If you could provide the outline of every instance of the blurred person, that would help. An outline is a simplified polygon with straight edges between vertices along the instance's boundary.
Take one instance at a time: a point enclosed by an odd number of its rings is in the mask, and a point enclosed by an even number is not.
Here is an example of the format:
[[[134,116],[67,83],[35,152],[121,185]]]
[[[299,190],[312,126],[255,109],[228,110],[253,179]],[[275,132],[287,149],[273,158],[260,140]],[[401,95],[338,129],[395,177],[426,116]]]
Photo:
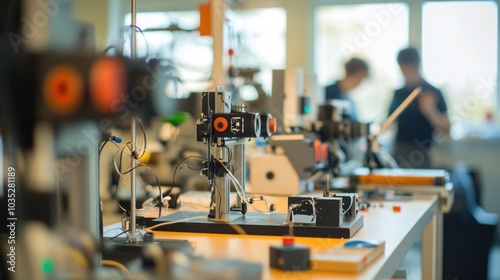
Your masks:
[[[343,78],[330,85],[325,88],[325,96],[326,102],[333,100],[345,100],[349,102],[351,107],[350,117],[351,121],[357,121],[357,115],[355,106],[353,100],[349,97],[349,92],[360,85],[363,80],[367,77],[368,73],[368,67],[367,63],[363,60],[359,58],[352,58],[344,64],[345,74]]]
[[[405,168],[431,168],[430,150],[434,141],[433,138],[435,132],[444,135],[449,135],[450,124],[447,112],[447,106],[441,91],[427,82],[422,76],[420,70],[420,55],[416,48],[410,47],[400,51],[397,57],[398,64],[405,79],[405,85],[400,89],[396,90],[389,111],[389,115],[393,113],[398,107],[410,94],[417,86],[421,86],[422,90],[419,96],[401,114],[397,120],[397,131],[393,153],[394,158],[400,167]]]

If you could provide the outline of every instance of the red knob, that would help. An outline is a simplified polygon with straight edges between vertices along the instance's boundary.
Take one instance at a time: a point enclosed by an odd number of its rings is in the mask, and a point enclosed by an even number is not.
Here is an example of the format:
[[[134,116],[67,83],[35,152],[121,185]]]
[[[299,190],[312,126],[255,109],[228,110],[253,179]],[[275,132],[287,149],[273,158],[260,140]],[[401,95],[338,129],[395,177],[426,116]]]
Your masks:
[[[292,236],[284,236],[283,239],[283,245],[286,246],[290,246],[294,245],[294,237]]]

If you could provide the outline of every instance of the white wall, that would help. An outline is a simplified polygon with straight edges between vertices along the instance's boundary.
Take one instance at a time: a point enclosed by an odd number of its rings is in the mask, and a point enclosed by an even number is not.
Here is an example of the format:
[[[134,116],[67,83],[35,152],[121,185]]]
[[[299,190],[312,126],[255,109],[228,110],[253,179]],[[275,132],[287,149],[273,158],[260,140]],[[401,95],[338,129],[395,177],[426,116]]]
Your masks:
[[[94,26],[96,43],[96,51],[101,52],[107,47],[108,27],[109,9],[109,5],[108,1],[98,0],[76,0],[74,4],[74,15],[76,19],[92,24]]]

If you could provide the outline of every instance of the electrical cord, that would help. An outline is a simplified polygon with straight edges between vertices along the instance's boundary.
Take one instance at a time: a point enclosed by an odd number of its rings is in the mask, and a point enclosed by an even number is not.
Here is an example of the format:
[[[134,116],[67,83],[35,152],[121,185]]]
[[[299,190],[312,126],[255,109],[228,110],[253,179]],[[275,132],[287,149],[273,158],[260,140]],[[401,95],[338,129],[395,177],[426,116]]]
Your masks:
[[[288,209],[287,214],[287,223],[289,226],[289,236],[293,236],[293,223],[294,225],[293,218],[293,209],[294,209],[301,206],[301,204],[291,204]]]
[[[145,164],[138,162],[137,166],[133,168],[128,168],[124,171],[121,171],[121,168],[119,169],[116,163],[116,157],[120,152],[120,166],[121,164],[121,158],[124,152],[125,147],[120,150],[115,155],[115,168],[120,177],[131,172],[135,169],[141,167],[145,167],[149,169],[154,174],[157,185],[159,190],[158,201],[154,206],[158,205],[158,203],[161,203],[159,210],[159,217],[161,217],[161,209],[163,206],[163,195],[161,191],[161,186],[156,172],[149,166]],[[192,158],[198,158],[206,161],[206,158],[198,156],[189,156],[180,161],[175,168],[174,171],[172,183],[170,188],[165,194],[165,196],[169,196],[171,193],[175,184],[175,180],[176,176],[178,170],[182,168],[181,164],[186,161]],[[142,125],[140,125],[144,135],[144,139],[146,139],[146,136],[142,127]],[[196,170],[187,165],[185,166],[192,170]],[[143,152],[138,158],[142,157],[144,154]],[[143,149],[145,152],[146,146],[145,144]],[[130,151],[132,149],[127,145]],[[137,160],[138,159],[132,159]]]
[[[165,222],[149,227],[143,229],[147,232],[152,232],[154,229],[162,226],[174,224],[182,222],[187,221],[206,218],[206,215],[201,215],[199,216],[191,217],[175,221]]]
[[[146,55],[145,59],[146,61],[149,60],[150,54],[149,45],[147,41],[144,33],[142,29],[138,26],[137,25],[129,24],[124,27],[123,31],[125,31],[128,29],[126,28],[134,29],[137,31],[139,31],[143,38],[145,43],[146,51]],[[122,42],[125,44],[126,41]]]
[[[142,140],[144,144],[144,145],[141,155],[137,158],[142,158],[144,155],[146,151],[147,147],[147,141],[146,134],[141,121],[139,120],[138,119],[138,123],[142,132],[143,135],[143,139]],[[141,141],[141,145],[142,147],[142,143]]]
[[[249,203],[252,204],[255,202],[259,201],[263,201],[265,204],[265,205],[269,212],[273,212],[276,210],[271,210],[267,201],[263,196],[261,196],[256,199],[255,197],[250,197],[249,199]],[[270,205],[273,206],[273,204]]]
[[[344,215],[348,213],[346,212],[349,212],[352,207],[353,203],[354,200],[352,196],[350,198],[350,204],[348,209],[346,210],[342,210],[342,214]]]
[[[226,224],[232,227],[238,234],[243,235],[247,235],[247,234],[241,226],[237,224],[229,222],[223,222]]]
[[[219,161],[221,165],[226,171],[231,181],[234,183],[236,191],[241,200],[245,202],[250,205],[253,209],[259,212],[263,212],[257,209],[251,204],[246,196],[245,191],[244,193],[243,188],[239,182],[230,170],[227,168],[223,162],[213,157],[214,159]]]
[[[120,233],[110,238],[110,240],[112,240],[122,235],[123,234],[125,234],[129,232],[129,230],[124,230],[126,231],[123,231]]]
[[[130,146],[134,143],[127,142],[124,147],[119,149],[115,154],[114,161],[114,165],[119,177],[117,182],[116,193],[115,197],[118,205],[122,211],[127,212],[120,204],[118,198],[117,193],[120,181],[123,175],[127,174],[140,167],[146,167],[154,174],[158,189],[159,195],[158,197],[160,205],[159,210],[158,217],[161,217],[161,215],[163,204],[163,199],[160,182],[156,172],[149,166],[145,164],[139,162],[138,160],[144,156],[147,146],[147,141],[146,134],[141,122],[139,121],[139,125],[141,129],[143,136],[142,142],[140,146],[144,146],[142,148],[138,148],[141,150],[141,154],[139,156],[134,150],[135,147]],[[129,156],[130,156],[131,160],[129,167],[127,167],[126,171],[122,171],[122,162],[124,153]],[[116,156],[120,155],[120,166],[119,168],[116,162]],[[138,165],[133,168],[130,168],[132,161],[136,161]],[[127,147],[131,153],[129,154],[124,151]],[[155,207],[158,203],[154,205]]]
[[[110,140],[111,139],[107,139],[105,140],[101,143],[101,144],[99,148],[99,153],[98,151],[99,158],[101,154],[103,149],[105,146]]]
[[[133,168],[131,168],[123,172],[122,173],[121,168],[116,170],[117,171],[119,175],[119,179],[124,175],[125,175],[140,167],[144,167],[151,171],[153,174],[155,178],[157,185],[159,194],[158,195],[158,201],[154,206],[158,205],[158,203],[160,203],[158,217],[161,217],[162,209],[160,209],[164,206],[163,203],[163,197],[161,189],[161,184],[160,184],[158,176],[154,169],[147,165],[139,162],[136,159],[132,159],[136,161],[137,161],[137,166]],[[123,150],[120,154],[120,166],[122,160]],[[119,185],[119,180],[117,183],[117,189]],[[123,207],[119,207],[123,210],[126,211]],[[116,161],[115,163],[115,168],[116,166]]]
[[[212,156],[213,160],[218,160],[223,168],[225,169],[231,181],[234,183],[236,191],[241,200],[248,204],[251,207],[257,212],[265,214],[273,214],[276,212],[268,212],[262,211],[258,209],[249,202],[248,198],[241,185],[232,172],[227,168],[223,162],[219,160]]]
[[[112,143],[119,149],[121,148],[115,143],[121,143],[122,141],[123,140],[119,137],[112,135],[107,139],[102,142],[99,148],[99,150],[98,155],[100,156],[105,146],[108,142]]]
[[[232,159],[232,151],[228,146],[224,145],[223,147],[227,149],[228,155],[228,163],[230,163]]]
[[[171,193],[173,189],[175,182],[175,180],[176,174],[178,170],[182,163],[192,158],[196,158],[204,160],[207,160],[207,158],[199,156],[188,156],[180,161],[176,166],[174,170],[173,178],[172,179],[172,183],[170,189],[166,192],[165,196],[169,196]]]
[[[218,194],[220,202],[221,200],[222,202],[222,196],[220,190],[218,188],[218,184],[217,186],[216,180],[213,181],[214,187],[214,189],[217,194]],[[219,216],[223,216],[221,215],[222,213],[220,208],[219,206],[218,213],[219,211]]]
[[[122,151],[120,154],[120,165],[119,170],[117,166],[116,167],[116,162],[115,160],[115,165],[118,175],[118,177],[115,190],[115,200],[118,206],[123,212],[128,213],[128,211],[123,207],[121,205],[118,198],[118,189],[120,185],[120,180],[122,177],[121,173],[123,154],[123,150],[121,150]],[[117,152],[120,152],[120,149],[119,151]]]
[[[274,213],[279,213],[279,211],[287,206],[287,203],[284,203],[284,204],[277,208],[276,209],[276,210],[272,212]]]
[[[120,228],[113,228],[111,229],[110,229],[105,232],[104,232],[103,236],[105,236],[109,233],[113,231],[117,232],[118,231],[122,232],[123,230]]]
[[[109,51],[113,49],[117,50],[117,47],[113,45],[109,45],[111,46],[106,47],[103,52],[104,55],[106,55]]]
[[[144,164],[140,164],[140,166],[143,166],[147,168],[154,174],[156,182],[158,187],[159,195],[159,201],[155,204],[153,206],[159,205],[157,204],[160,203],[159,208],[158,218],[161,217],[162,209],[163,206],[164,208],[164,199],[162,195],[161,186],[157,174],[154,170],[154,169],[149,166]]]
[[[111,136],[111,137],[102,142],[99,148],[98,156],[100,157],[104,148],[105,147],[107,143],[111,143],[115,145],[119,150],[118,150],[119,152],[121,148],[116,144],[122,142],[122,139],[119,137],[115,136]],[[117,192],[119,184],[119,180],[120,178],[119,176],[117,183],[115,191],[115,200],[117,204],[122,211],[127,212],[121,205],[117,197]],[[120,161],[121,163],[121,158]]]
[[[309,203],[310,203],[312,208],[312,213],[313,211],[311,222],[314,222],[317,217],[316,213],[316,209],[314,199],[310,198],[312,199],[309,199],[301,200],[300,203],[295,204],[291,204],[288,211],[287,220],[288,223],[291,224],[295,223],[293,219],[294,213],[293,214],[293,209],[300,207],[302,207],[304,202]],[[291,220],[289,219],[292,218]],[[291,211],[291,215],[290,213]]]
[[[104,266],[113,267],[118,269],[123,272],[122,273],[126,275],[127,277],[131,275],[130,271],[122,264],[118,262],[111,260],[101,260],[101,265]]]
[[[144,228],[145,231],[151,233],[155,229],[163,226],[175,224],[187,221],[198,219],[204,219],[207,217],[204,215],[199,216],[191,217],[175,221],[165,222],[158,224],[155,225],[150,227]],[[239,234],[243,235],[247,235],[247,234],[239,225],[229,222],[223,222],[230,226]]]
[[[189,169],[195,171],[199,171],[203,169],[201,168],[194,168],[187,165],[184,165],[185,167]]]
[[[312,206],[313,213],[311,221],[312,222],[316,220],[317,214],[315,213],[317,213],[315,205],[315,203],[314,199],[311,198],[310,200],[307,200]],[[303,202],[302,200],[301,204]]]

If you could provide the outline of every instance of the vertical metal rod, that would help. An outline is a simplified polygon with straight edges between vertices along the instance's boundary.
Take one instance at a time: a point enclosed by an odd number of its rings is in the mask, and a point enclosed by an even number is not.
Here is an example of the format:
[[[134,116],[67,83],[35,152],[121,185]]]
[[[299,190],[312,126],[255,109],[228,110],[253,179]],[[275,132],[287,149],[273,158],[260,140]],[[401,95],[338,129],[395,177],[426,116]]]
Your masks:
[[[215,182],[214,189],[215,216],[215,218],[209,218],[209,220],[216,221],[223,221],[225,222],[230,221],[230,209],[229,205],[230,201],[230,180],[227,174],[223,176],[215,176],[214,181]],[[214,149],[212,155],[216,160],[223,163],[227,161],[228,154],[226,149],[223,147],[218,147]]]
[[[245,174],[246,168],[245,163],[246,165],[245,158],[245,141],[244,143],[233,146],[233,159],[235,163],[234,166],[234,175],[241,185],[243,190],[243,196],[246,191],[246,181]],[[242,202],[241,198],[237,195],[236,207],[241,208],[242,206]],[[238,104],[237,108],[239,112],[245,112],[245,108],[244,104]]]
[[[135,58],[136,56],[136,25],[137,27],[136,20],[137,13],[136,6],[136,0],[131,0],[131,38],[130,42],[131,52],[131,58]]]
[[[135,116],[132,121],[131,133],[132,139],[131,141],[133,149],[132,153],[131,178],[131,184],[130,213],[131,217],[130,226],[130,235],[133,240],[136,234],[136,169],[137,165],[136,158],[137,151],[136,146],[136,131],[137,121]]]
[[[241,143],[243,144],[238,144],[233,146],[233,151],[234,165],[235,169],[234,170],[234,174],[236,178],[240,183],[242,187],[243,195],[246,193],[246,178],[245,174],[246,168],[245,154],[246,150],[246,143]],[[238,195],[236,205],[238,207],[242,207],[242,201],[241,199]]]
[[[215,218],[209,218],[209,220],[216,221],[222,221],[226,222],[230,220],[229,213],[230,209],[229,205],[230,201],[230,180],[227,174],[220,176],[215,175],[214,180],[215,184],[214,189]],[[214,108],[215,113],[229,113],[231,109],[230,105],[231,103],[231,97],[230,93],[225,92],[223,86],[217,86],[217,92],[215,93]],[[222,138],[217,138],[217,148],[212,149],[212,157],[223,163],[228,160],[228,153],[222,142]]]
[[[136,117],[133,117],[131,127],[131,140],[133,149],[132,153],[131,178],[130,213],[131,217],[130,222],[130,240],[135,242],[136,236],[136,169],[137,165],[136,158],[137,153],[136,144],[136,137],[137,133],[136,131],[137,121]],[[131,59],[135,58],[136,54],[136,18],[137,14],[136,5],[136,0],[131,0],[131,40],[130,44],[131,48]]]

